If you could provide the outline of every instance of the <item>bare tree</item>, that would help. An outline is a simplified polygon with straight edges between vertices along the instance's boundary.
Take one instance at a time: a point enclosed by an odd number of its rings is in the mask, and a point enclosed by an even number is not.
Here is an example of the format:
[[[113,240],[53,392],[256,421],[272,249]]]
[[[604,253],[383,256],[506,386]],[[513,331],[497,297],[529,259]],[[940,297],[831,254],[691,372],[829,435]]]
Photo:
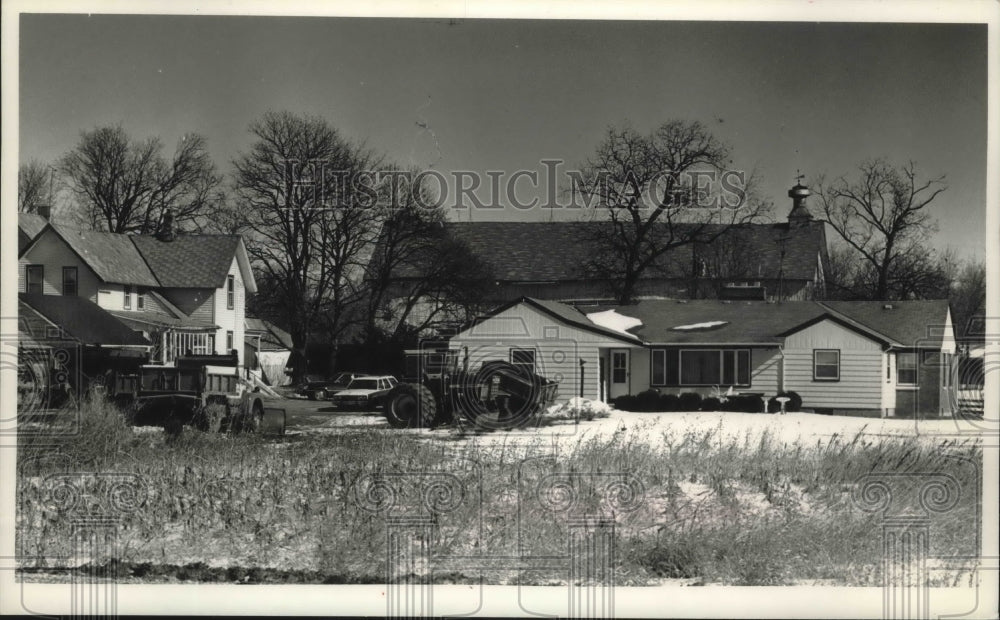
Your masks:
[[[817,191],[826,220],[844,241],[857,252],[858,259],[867,265],[866,273],[873,279],[870,289],[870,299],[888,299],[892,293],[893,275],[896,271],[902,272],[908,265],[911,272],[924,253],[923,244],[936,227],[927,208],[945,188],[942,177],[925,181],[919,179],[913,162],[897,168],[882,159],[873,159],[860,164],[858,178],[852,181],[842,177],[827,185],[821,180]]]
[[[360,146],[351,143],[322,118],[297,116],[287,112],[269,112],[249,126],[255,142],[234,160],[234,177],[248,250],[266,288],[259,293],[256,305],[291,332],[296,359],[292,362],[299,379],[304,371],[305,347],[312,336],[324,332],[335,344],[352,325],[356,325],[366,255],[375,232],[376,193],[359,180],[380,166],[380,160]]]
[[[842,243],[833,245],[829,250],[826,265],[826,298],[833,300],[851,300],[864,299],[869,296],[862,291],[864,287],[856,250]]]
[[[53,202],[53,184],[52,169],[46,164],[37,160],[33,160],[25,164],[20,165],[18,172],[18,211],[25,213],[36,213],[38,206],[46,205],[51,207]]]
[[[221,201],[221,178],[208,154],[204,137],[191,133],[181,139],[171,160],[163,156],[161,143],[157,137],[139,141],[131,139],[121,126],[96,128],[82,133],[78,144],[59,160],[59,171],[74,196],[81,211],[79,215],[93,228],[118,233],[149,233],[154,231],[166,209],[172,210],[175,225],[181,228],[198,228]]]
[[[975,318],[984,316],[986,308],[986,266],[984,260],[969,260],[962,265],[953,284],[949,299],[953,314],[953,320],[956,331],[959,335],[968,338],[977,338],[981,343],[984,338],[982,329],[970,328]]]
[[[463,243],[449,235],[446,226],[446,215],[416,171],[410,170],[394,176],[391,181],[396,184],[381,212],[379,235],[366,271],[367,306],[366,341],[373,342],[383,337],[391,341],[397,341],[453,320],[463,321],[482,310],[487,284],[493,279],[486,264]]]
[[[641,278],[671,249],[698,242],[710,242],[734,225],[752,221],[761,213],[763,206],[752,191],[754,179],[727,169],[731,163],[729,146],[720,141],[698,122],[669,121],[648,135],[643,135],[631,128],[610,128],[595,154],[583,167],[582,173],[575,181],[579,191],[596,205],[606,224],[594,226],[585,242],[593,246],[593,258],[586,266],[587,275],[610,283],[611,291],[621,304],[635,300]]]

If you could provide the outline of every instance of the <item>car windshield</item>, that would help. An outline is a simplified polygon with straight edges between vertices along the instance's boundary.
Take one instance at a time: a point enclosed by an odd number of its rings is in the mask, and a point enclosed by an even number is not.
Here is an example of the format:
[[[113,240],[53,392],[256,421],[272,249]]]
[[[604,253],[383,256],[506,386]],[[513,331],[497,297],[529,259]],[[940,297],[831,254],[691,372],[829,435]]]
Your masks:
[[[375,390],[379,389],[378,383],[377,379],[371,378],[360,378],[350,382],[350,389],[366,389]]]

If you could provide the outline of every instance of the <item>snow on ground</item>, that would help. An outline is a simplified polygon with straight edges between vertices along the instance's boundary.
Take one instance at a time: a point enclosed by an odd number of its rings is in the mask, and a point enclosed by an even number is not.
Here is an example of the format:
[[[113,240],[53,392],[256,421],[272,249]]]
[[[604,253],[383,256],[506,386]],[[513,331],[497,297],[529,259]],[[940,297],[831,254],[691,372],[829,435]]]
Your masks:
[[[642,321],[639,319],[619,314],[613,309],[610,310],[587,314],[586,317],[592,322],[599,326],[609,329],[634,337],[636,337],[627,330],[643,325]]]
[[[662,444],[666,433],[679,439],[688,433],[701,434],[711,431],[718,440],[756,441],[767,431],[774,442],[792,444],[815,445],[818,440],[824,443],[836,436],[851,441],[859,432],[868,437],[917,437],[933,443],[955,438],[960,432],[969,430],[950,419],[928,420],[884,419],[821,415],[808,413],[758,414],[727,412],[693,412],[641,413],[612,410],[609,417],[578,422],[562,421],[550,426],[523,430],[503,431],[475,435],[471,439],[479,445],[526,444],[540,441],[568,450],[579,441],[586,441],[594,438],[609,439],[616,434],[624,434],[624,439],[644,440],[654,445]],[[430,431],[431,437],[442,431]],[[972,437],[962,434],[961,439]]]

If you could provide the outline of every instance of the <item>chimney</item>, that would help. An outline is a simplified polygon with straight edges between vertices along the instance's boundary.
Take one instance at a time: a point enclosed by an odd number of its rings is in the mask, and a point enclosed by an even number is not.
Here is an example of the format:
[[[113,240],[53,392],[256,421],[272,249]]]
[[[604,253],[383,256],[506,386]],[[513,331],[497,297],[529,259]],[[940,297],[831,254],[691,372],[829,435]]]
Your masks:
[[[788,191],[788,196],[793,199],[793,207],[788,216],[788,222],[793,226],[809,222],[814,219],[806,204],[807,197],[811,194],[810,190],[800,182],[805,177],[801,174],[796,177],[797,182],[795,186]]]
[[[167,242],[171,241],[175,238],[175,234],[173,226],[173,217],[172,212],[169,208],[164,210],[164,212],[158,229],[156,235],[157,239]]]
[[[50,220],[51,214],[51,205],[36,205],[36,213],[46,220]]]

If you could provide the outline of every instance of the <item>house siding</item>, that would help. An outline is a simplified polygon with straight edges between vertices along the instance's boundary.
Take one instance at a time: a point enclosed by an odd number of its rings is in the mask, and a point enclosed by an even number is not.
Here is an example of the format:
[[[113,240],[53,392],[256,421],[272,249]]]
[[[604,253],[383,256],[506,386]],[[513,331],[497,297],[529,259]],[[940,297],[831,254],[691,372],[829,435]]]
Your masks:
[[[34,244],[18,261],[18,292],[26,292],[25,266],[31,264],[44,264],[43,295],[62,295],[62,267],[77,267],[78,277],[78,295],[93,302],[98,303],[98,289],[101,285],[101,281],[96,275],[53,230],[49,229],[40,235]]]
[[[467,351],[470,370],[476,370],[484,362],[494,360],[510,361],[510,348],[535,348],[536,374],[560,382],[557,402],[564,402],[580,394],[580,361],[583,360],[583,394],[586,399],[598,399],[600,395],[599,361],[602,348],[624,348],[641,349],[640,345],[633,345],[594,333],[567,325],[525,304],[518,304],[454,336],[450,341],[450,348],[461,350],[460,361]]]
[[[193,319],[209,323],[215,323],[214,300],[214,289],[192,288],[168,288],[156,290],[166,299],[180,310]]]
[[[784,349],[784,390],[797,392],[802,398],[803,408],[881,410],[883,406],[883,350],[879,343],[828,320],[824,320],[787,337]],[[835,349],[840,351],[840,379],[836,381],[818,381],[813,379],[813,352],[817,349]]]
[[[227,353],[226,344],[226,331],[233,331],[233,346],[238,352],[242,365],[245,352],[243,347],[245,330],[245,289],[244,284],[237,260],[233,258],[227,276],[234,275],[234,309],[228,309],[227,289],[225,280],[213,293],[213,311],[214,321],[218,328],[216,335],[216,353]]]

